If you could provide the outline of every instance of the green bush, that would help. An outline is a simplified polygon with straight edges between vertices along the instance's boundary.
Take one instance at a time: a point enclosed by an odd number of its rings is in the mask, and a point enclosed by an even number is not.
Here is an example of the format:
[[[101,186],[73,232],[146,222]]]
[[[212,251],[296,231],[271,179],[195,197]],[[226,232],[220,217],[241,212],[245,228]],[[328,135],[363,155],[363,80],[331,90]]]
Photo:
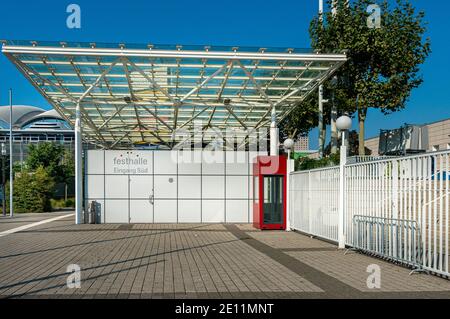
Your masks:
[[[340,159],[339,154],[333,154],[329,156],[319,159],[313,159],[306,157],[299,158],[295,163],[295,169],[298,170],[308,170],[339,165]]]
[[[66,200],[62,199],[51,199],[51,205],[52,209],[72,208],[75,206],[75,202],[74,198],[70,198]]]
[[[55,183],[53,179],[43,167],[39,167],[33,172],[24,170],[16,175],[14,182],[14,210],[18,213],[39,213],[51,211],[51,198],[53,194]],[[9,200],[9,185],[7,188],[7,197]]]
[[[75,207],[75,203],[74,199],[67,199],[65,202],[65,206],[66,208],[70,208]]]

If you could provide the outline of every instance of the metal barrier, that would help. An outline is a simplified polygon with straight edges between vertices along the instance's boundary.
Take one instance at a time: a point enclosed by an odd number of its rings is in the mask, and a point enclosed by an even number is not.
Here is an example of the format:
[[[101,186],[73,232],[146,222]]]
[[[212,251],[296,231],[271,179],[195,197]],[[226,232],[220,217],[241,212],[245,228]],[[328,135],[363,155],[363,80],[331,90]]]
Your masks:
[[[410,266],[417,269],[422,269],[422,242],[420,229],[416,221],[358,215],[353,216],[353,229],[352,248],[358,250]]]
[[[377,159],[373,161],[354,163],[347,163],[344,167],[343,211],[344,233],[347,246],[354,247],[362,244],[353,242],[358,235],[354,233],[354,218],[367,218],[373,222],[377,220],[384,227],[398,228],[398,232],[406,232],[402,227],[412,227],[407,236],[402,236],[396,247],[396,255],[388,256],[398,261],[408,263],[421,262],[421,268],[450,278],[450,150],[442,151],[402,157]],[[322,169],[292,173],[290,194],[291,228],[316,236],[338,241],[339,214],[338,214],[340,187],[340,167]],[[420,246],[421,258],[416,257],[416,261],[413,260],[413,240],[412,233],[415,233],[415,242]],[[369,227],[365,234],[366,238],[378,239],[377,228]],[[383,224],[381,221],[398,221]],[[399,224],[399,220],[410,225]],[[417,240],[419,230],[421,241]],[[414,250],[419,251],[418,246]]]

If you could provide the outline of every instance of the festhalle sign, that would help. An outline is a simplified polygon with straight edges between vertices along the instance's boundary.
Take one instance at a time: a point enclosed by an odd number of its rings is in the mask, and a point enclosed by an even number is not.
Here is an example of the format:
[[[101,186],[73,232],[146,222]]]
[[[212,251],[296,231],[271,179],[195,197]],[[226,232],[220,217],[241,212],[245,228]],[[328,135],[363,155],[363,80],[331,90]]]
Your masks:
[[[116,174],[146,174],[150,173],[150,164],[148,159],[141,157],[138,154],[135,158],[131,158],[127,156],[121,156],[113,158],[113,172]]]

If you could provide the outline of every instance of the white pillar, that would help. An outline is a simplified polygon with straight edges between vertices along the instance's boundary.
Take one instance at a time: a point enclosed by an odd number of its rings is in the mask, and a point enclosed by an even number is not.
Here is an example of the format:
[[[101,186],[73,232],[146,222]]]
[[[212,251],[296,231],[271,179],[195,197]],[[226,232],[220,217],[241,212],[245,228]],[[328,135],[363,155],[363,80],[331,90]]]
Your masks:
[[[83,204],[82,181],[83,180],[82,173],[82,134],[80,112],[80,107],[79,102],[76,107],[75,135],[75,214],[76,218],[75,221],[77,225],[83,223]]]
[[[278,156],[279,154],[278,147],[279,149],[279,135],[277,125],[276,112],[275,107],[272,107],[271,121],[270,132],[270,155],[273,156]]]
[[[294,171],[295,167],[294,168],[295,163],[294,160],[290,160],[291,150],[288,150],[287,168],[287,172],[286,177],[287,178],[286,183],[286,202],[287,200],[286,207],[286,231],[291,231],[292,227],[291,228],[292,223],[291,218],[291,206],[290,193],[291,189],[290,182],[290,173]]]
[[[339,196],[339,208],[338,212],[339,216],[338,225],[338,235],[339,249],[344,249],[346,240],[344,228],[345,226],[345,184],[345,180],[346,176],[345,171],[345,166],[347,159],[347,149],[345,141],[345,132],[347,131],[342,131],[342,143],[340,151],[340,173]]]

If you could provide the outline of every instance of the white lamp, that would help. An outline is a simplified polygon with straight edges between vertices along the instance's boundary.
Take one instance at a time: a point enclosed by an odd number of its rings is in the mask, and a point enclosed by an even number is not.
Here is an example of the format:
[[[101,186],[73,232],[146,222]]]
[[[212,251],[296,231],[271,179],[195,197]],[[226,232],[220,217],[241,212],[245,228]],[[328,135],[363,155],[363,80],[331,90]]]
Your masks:
[[[283,144],[284,148],[287,150],[292,150],[292,149],[294,146],[294,141],[291,139],[289,138],[285,140]]]
[[[352,126],[352,122],[351,118],[345,115],[343,115],[336,120],[336,128],[342,132],[342,138],[341,145],[344,146],[345,146],[345,137],[346,139],[345,132],[348,131]]]
[[[348,130],[350,129],[352,125],[352,121],[351,118],[345,115],[343,115],[337,119],[336,124],[337,128],[342,131]]]
[[[294,141],[291,139],[290,138],[286,139],[283,143],[284,149],[287,151],[288,155],[288,161],[290,158],[291,150],[293,149],[294,145]]]

